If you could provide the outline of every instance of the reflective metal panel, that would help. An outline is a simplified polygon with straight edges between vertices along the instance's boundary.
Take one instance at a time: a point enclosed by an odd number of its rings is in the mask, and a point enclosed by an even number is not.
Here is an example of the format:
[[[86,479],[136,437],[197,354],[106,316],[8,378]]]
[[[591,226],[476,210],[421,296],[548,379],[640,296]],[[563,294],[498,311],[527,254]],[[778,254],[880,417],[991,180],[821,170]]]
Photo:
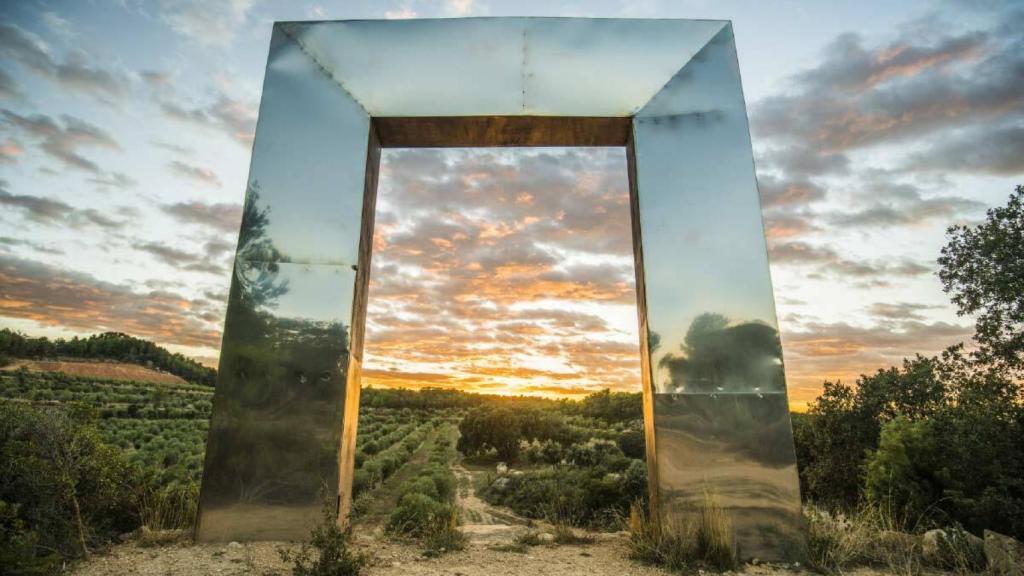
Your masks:
[[[547,18],[525,17],[387,21],[349,21],[288,24],[302,44],[372,116],[629,116],[643,106],[687,60],[727,23],[713,20],[671,20]]]
[[[695,509],[706,493],[713,494],[733,519],[740,554],[765,559],[789,558],[800,540],[800,504],[780,345],[748,129],[731,29],[727,25],[633,118],[638,226],[642,242],[642,262],[656,453],[651,469],[657,479],[661,514],[675,517]],[[793,542],[782,548],[781,539]]]
[[[526,27],[523,69],[523,114],[609,116],[634,114],[660,90],[668,79],[727,23],[719,20],[668,20],[545,18],[529,18]]]
[[[199,540],[290,539],[305,537],[320,515],[323,502],[337,498],[339,449],[350,355],[358,358],[360,348],[350,349],[352,311],[362,225],[372,226],[372,218],[363,218],[364,184],[367,180],[369,117],[281,26],[274,28],[224,330],[219,371],[207,449],[196,535]]]
[[[204,470],[197,535],[199,540],[270,540],[303,537],[320,515],[324,494],[332,499],[337,483],[337,457],[349,347],[348,325],[355,273],[350,267],[248,261],[237,259],[232,284]]]
[[[297,262],[344,265],[356,265],[361,212],[369,117],[284,29],[279,25],[274,28],[266,72],[250,171],[250,199],[257,192],[259,202],[271,215],[265,233],[277,252],[270,254],[260,254],[259,258]]]
[[[349,92],[374,116],[444,116],[521,114],[523,37],[525,18],[487,19],[462,19],[322,22],[301,26],[301,40],[324,66],[339,78]]]
[[[666,522],[695,513],[709,495],[730,514],[741,558],[793,559],[802,555],[799,495],[778,333],[745,110],[731,25],[720,21],[500,18],[492,19],[287,23],[274,26],[228,310],[204,475],[197,535],[202,540],[302,538],[316,519],[323,494],[335,499],[343,517],[351,483],[378,147],[378,135],[411,146],[551,144],[589,145],[622,141],[625,117],[633,119],[628,144],[645,392],[644,406],[652,505]],[[575,117],[573,122],[531,120],[540,116]]]
[[[659,459],[661,514],[670,523],[692,516],[710,501],[726,511],[733,529],[735,546],[740,559],[756,558],[768,560],[799,559],[804,556],[797,476],[786,395],[779,393],[761,395],[745,394],[659,394],[655,396],[655,429]]]

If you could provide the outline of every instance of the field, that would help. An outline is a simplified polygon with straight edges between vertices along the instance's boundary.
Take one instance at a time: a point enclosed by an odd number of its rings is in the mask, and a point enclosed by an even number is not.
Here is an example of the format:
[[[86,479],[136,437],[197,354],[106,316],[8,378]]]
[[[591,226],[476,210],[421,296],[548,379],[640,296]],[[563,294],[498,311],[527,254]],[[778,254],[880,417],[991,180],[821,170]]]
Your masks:
[[[188,385],[187,381],[180,377],[167,372],[135,364],[112,361],[59,360],[18,360],[1,369],[11,371],[23,368],[32,372],[60,372],[68,375],[89,378],[143,382],[177,385]]]
[[[198,482],[201,475],[213,390],[207,386],[97,379],[58,372],[15,371],[0,371],[0,398],[46,404],[81,403],[93,409],[98,417],[98,426],[106,443],[121,449],[130,461],[160,474],[162,484]]]
[[[639,400],[631,395],[603,395],[598,402],[569,403],[522,398],[491,397],[436,390],[416,391],[366,389],[363,393],[353,485],[353,519],[361,529],[415,539],[425,536],[429,524],[451,518],[485,540],[537,518],[599,530],[617,528],[633,499],[643,499],[647,472],[642,462],[643,442],[637,418]],[[83,404],[94,410],[103,441],[123,451],[129,461],[157,477],[160,484],[194,486],[200,481],[213,392],[208,386],[115,380],[62,373],[20,369],[0,371],[0,399],[38,404]],[[608,402],[634,402],[637,408],[610,417]],[[506,436],[495,435],[498,427]]]

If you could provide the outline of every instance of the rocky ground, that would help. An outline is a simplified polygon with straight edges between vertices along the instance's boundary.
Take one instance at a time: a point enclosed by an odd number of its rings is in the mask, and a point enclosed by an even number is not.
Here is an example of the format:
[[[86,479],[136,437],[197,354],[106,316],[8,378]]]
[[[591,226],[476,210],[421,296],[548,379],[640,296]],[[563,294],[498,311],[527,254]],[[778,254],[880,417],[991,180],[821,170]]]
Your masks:
[[[524,553],[497,550],[493,543],[472,541],[466,550],[445,555],[439,558],[426,558],[418,547],[390,542],[377,538],[357,539],[357,547],[371,555],[370,565],[365,572],[368,576],[509,576],[513,575],[548,576],[592,575],[597,576],[621,576],[668,575],[666,571],[638,564],[628,559],[624,534],[600,536],[588,544],[532,547]],[[236,575],[287,576],[291,566],[280,558],[279,549],[295,549],[293,544],[277,542],[261,542],[248,544],[208,545],[180,543],[156,547],[143,547],[135,543],[119,545],[76,567],[73,573],[77,576],[117,576],[134,573],[141,576],[202,575]],[[809,573],[801,568],[761,565],[748,565],[730,574],[754,576],[782,576]],[[862,576],[881,576],[881,572],[861,570],[849,573]]]

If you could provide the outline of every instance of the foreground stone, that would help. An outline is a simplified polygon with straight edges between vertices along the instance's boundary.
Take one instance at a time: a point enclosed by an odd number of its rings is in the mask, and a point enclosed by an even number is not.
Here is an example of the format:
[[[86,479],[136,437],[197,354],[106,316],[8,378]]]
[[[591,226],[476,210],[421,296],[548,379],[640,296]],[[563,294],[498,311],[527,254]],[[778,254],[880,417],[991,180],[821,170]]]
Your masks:
[[[963,568],[980,569],[984,567],[985,559],[984,543],[983,539],[963,530],[952,530],[934,529],[926,532],[923,536],[921,542],[923,560],[931,566],[949,568]]]
[[[984,549],[989,569],[995,574],[1001,576],[1024,576],[1024,544],[1009,536],[1004,535],[988,530],[984,530]]]

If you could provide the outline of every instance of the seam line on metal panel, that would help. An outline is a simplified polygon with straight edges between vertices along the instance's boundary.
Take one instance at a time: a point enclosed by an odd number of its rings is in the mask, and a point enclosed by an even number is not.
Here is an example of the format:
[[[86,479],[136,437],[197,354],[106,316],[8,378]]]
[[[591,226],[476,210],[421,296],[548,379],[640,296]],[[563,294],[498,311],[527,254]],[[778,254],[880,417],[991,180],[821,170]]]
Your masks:
[[[321,71],[326,77],[334,83],[368,116],[372,116],[361,103],[345,86],[335,75],[332,71],[327,68],[297,36],[290,31],[291,26],[282,26],[281,28],[284,34],[294,42],[299,48]]]

